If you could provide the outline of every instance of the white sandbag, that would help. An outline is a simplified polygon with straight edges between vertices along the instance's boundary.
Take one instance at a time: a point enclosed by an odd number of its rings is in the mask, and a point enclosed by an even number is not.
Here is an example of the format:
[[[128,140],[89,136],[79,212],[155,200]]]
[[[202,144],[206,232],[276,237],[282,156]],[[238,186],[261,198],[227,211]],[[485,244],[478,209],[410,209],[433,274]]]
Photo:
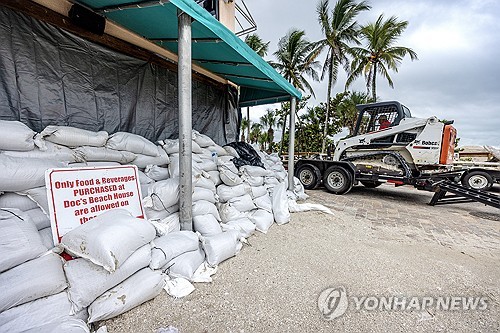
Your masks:
[[[69,315],[71,308],[71,304],[68,299],[66,291],[54,295],[38,299],[34,301],[23,304],[0,313],[0,332],[7,332],[11,333],[18,332],[23,332],[37,328],[42,324],[46,324],[59,322],[63,322],[64,320],[73,318],[86,320],[86,313],[82,311],[73,317]]]
[[[191,231],[184,230],[184,231],[173,232],[161,237],[155,238],[152,242],[151,260],[150,267],[152,269],[159,269],[176,257],[184,253],[197,250],[199,246],[199,240],[197,234]]]
[[[138,170],[138,175],[139,183],[142,185],[152,184],[155,183],[155,180],[151,179],[150,177],[140,170]]]
[[[217,187],[217,194],[219,198],[219,201],[224,203],[233,198],[241,196],[247,194],[251,193],[251,188],[248,184],[244,183],[234,186],[230,186],[222,184],[221,185]]]
[[[0,174],[0,192],[17,192],[45,185],[45,170],[52,168],[60,168],[66,166],[67,163],[41,159],[30,159],[13,157],[0,153],[0,170],[3,170]]]
[[[96,147],[103,147],[106,143],[108,139],[108,133],[104,131],[95,132],[68,126],[58,126],[50,125],[37,135],[37,144],[44,140],[69,147],[89,146]]]
[[[66,289],[67,285],[66,280],[62,266],[62,258],[57,254],[51,252],[46,255],[26,262],[0,274],[0,313],[14,307],[44,297],[56,294]]]
[[[192,213],[193,217],[201,215],[201,216],[209,214],[211,214],[218,220],[216,221],[221,221],[221,219],[218,211],[216,205],[208,201],[202,200],[200,200],[193,203]]]
[[[145,169],[145,174],[150,178],[155,181],[159,181],[168,179],[170,176],[169,169],[165,167],[161,167],[156,165],[148,165]]]
[[[260,177],[254,177],[243,174],[241,177],[242,180],[250,185],[250,186],[255,187],[262,186],[264,183],[264,177],[258,176]]]
[[[170,279],[172,278],[167,277],[166,282],[164,289],[169,295],[175,298],[182,298],[192,293],[195,289],[192,283],[186,279],[182,278],[176,278]]]
[[[278,185],[280,182],[276,177],[272,176],[267,176],[269,177],[264,177],[264,183],[267,185],[273,185],[274,188],[274,185]]]
[[[144,208],[146,217],[149,221],[153,220],[157,221],[161,220],[178,211],[178,207],[177,205],[169,207],[165,210],[158,210],[158,211],[151,208]]]
[[[240,172],[244,175],[245,175],[249,177],[261,177],[270,176],[274,173],[272,171],[264,169],[264,168],[257,166],[245,165],[240,167]]]
[[[149,265],[151,258],[151,244],[146,244],[133,253],[115,272],[111,273],[87,260],[82,258],[71,260],[64,264],[64,269],[68,282],[68,297],[72,304],[72,313],[76,313],[87,307],[98,297],[103,293],[121,282],[139,270]]]
[[[38,231],[41,238],[42,244],[49,249],[51,249],[55,246],[54,243],[53,239],[52,230],[50,226],[49,227],[42,229]]]
[[[0,209],[0,273],[34,258],[47,251],[47,247],[43,245],[40,236],[36,227],[22,211],[14,209]]]
[[[216,186],[214,182],[210,179],[209,180],[210,175],[208,174],[202,173],[199,175],[195,175],[193,178],[193,186],[198,187],[205,188],[211,190],[215,195],[216,193]]]
[[[78,154],[68,147],[49,142],[45,142],[46,149],[42,150],[36,147],[32,150],[28,151],[4,151],[5,154],[9,156],[21,158],[34,158],[52,160],[56,161],[60,161],[75,162],[82,159],[78,155]]]
[[[273,212],[272,208],[273,210],[272,200],[270,196],[267,192],[263,195],[259,197],[253,199],[253,201],[256,207],[260,209],[263,209],[271,213]]]
[[[277,171],[279,172],[275,172],[274,175],[280,182],[283,182],[288,179],[288,173],[285,171]]]
[[[151,185],[148,189],[148,196],[143,201],[143,205],[147,208],[151,208],[158,211],[163,210],[178,203],[179,199],[179,178],[171,178],[161,181],[159,181]]]
[[[239,231],[233,230],[229,230],[222,233],[216,235],[205,237],[201,237],[201,242],[206,255],[206,260],[210,266],[215,266],[224,261],[238,254],[242,247],[242,244],[239,239],[241,238]]]
[[[29,151],[34,149],[34,143],[33,139],[36,133],[24,124],[18,121],[14,121],[0,120],[0,150],[21,151]]]
[[[219,171],[218,170],[216,171],[210,171],[208,172],[209,176],[209,178],[213,183],[214,181],[215,186],[222,184],[222,180],[221,180]]]
[[[159,295],[165,284],[165,277],[167,276],[160,271],[153,271],[149,268],[144,268],[113,288],[106,292],[94,301],[88,308],[89,314],[89,318],[88,322],[91,323],[102,320],[110,319],[128,311],[137,306],[154,298]]]
[[[225,146],[223,147],[224,149],[228,154],[229,155],[233,157],[239,158],[240,157],[237,151],[233,147],[229,146]]]
[[[222,224],[220,225],[223,231],[234,230],[240,232],[240,236],[246,238],[250,237],[254,232],[255,232],[256,228],[255,224],[251,222],[249,218],[242,218],[237,220],[226,222],[228,223]]]
[[[191,156],[192,156],[192,160],[193,164],[198,163],[202,163],[203,161],[202,156],[204,155],[201,155],[193,153]],[[208,158],[207,156],[206,158]]]
[[[171,140],[167,139],[158,142],[159,145],[166,151],[168,155],[174,154],[178,154],[179,152],[179,143],[178,139]],[[192,151],[194,154],[201,153],[202,151],[200,146],[194,141],[192,141]]]
[[[252,212],[248,215],[248,217],[252,223],[254,223],[256,227],[256,230],[262,232],[262,233],[266,233],[273,224],[274,222],[274,218],[273,214],[265,210],[259,209]]]
[[[0,208],[13,208],[18,209],[22,211],[27,211],[38,207],[36,203],[27,196],[11,192],[8,192],[0,195]]]
[[[286,192],[286,183],[281,183],[276,185],[274,189],[273,196],[272,201],[273,199],[273,212],[274,218],[277,224],[284,224],[290,222],[290,213],[288,209],[288,198]]]
[[[229,186],[235,186],[240,184],[244,181],[238,176],[238,174],[233,172],[229,169],[224,166],[219,166],[220,178],[223,183]]]
[[[222,232],[221,226],[215,217],[210,214],[205,215],[195,216],[193,218],[193,223],[194,231],[199,232],[203,236],[209,236],[217,234]]]
[[[202,158],[202,162],[201,163],[197,163],[196,166],[197,167],[202,170],[207,172],[210,171],[217,171],[218,169],[217,164],[211,159]]]
[[[180,218],[179,213],[176,212],[160,220],[149,220],[151,224],[155,227],[157,236],[160,237],[169,234],[173,232],[180,231]]]
[[[229,203],[225,203],[223,204],[219,204],[219,209],[221,220],[222,222],[226,223],[230,221],[235,220],[246,217],[248,216],[249,212],[244,212],[240,211],[234,207]]]
[[[83,162],[71,163],[67,166],[70,167],[107,167],[118,166],[122,165],[118,162],[106,161],[91,161],[87,162]]]
[[[219,156],[217,159],[217,163],[219,166],[224,164],[226,163],[230,163],[226,166],[230,167],[233,166],[237,169],[230,168],[234,172],[238,170],[232,161],[233,161],[234,157],[230,155],[226,155],[224,156]]]
[[[192,133],[192,138],[199,146],[203,148],[216,145],[214,141],[209,137],[206,135],[202,134],[195,130],[193,130]]]
[[[46,214],[38,207],[35,208],[30,210],[25,211],[25,213],[31,220],[34,223],[38,230],[44,229],[51,226],[50,220]]]
[[[77,155],[79,159],[78,162],[106,161],[111,162],[117,162],[121,164],[126,164],[131,162],[136,159],[137,155],[133,153],[126,151],[119,151],[103,147],[82,146],[72,149]]]
[[[136,154],[137,157],[132,161],[129,163],[135,165],[139,168],[143,169],[150,165],[167,166],[170,162],[170,160],[166,152],[159,146],[157,146],[158,156],[147,156],[149,155]]]
[[[252,198],[249,193],[241,196],[232,198],[228,200],[228,203],[239,211],[242,212],[247,212],[257,208],[255,204],[253,202]]]
[[[208,201],[212,203],[216,203],[216,199],[214,194],[211,190],[201,187],[195,187],[193,193],[192,197],[192,201],[195,202],[201,200],[203,200]]]
[[[163,268],[166,269],[168,268],[167,272],[169,276],[176,278],[180,277],[192,281],[193,276],[196,271],[205,260],[205,254],[203,250],[200,245],[198,249],[193,251],[186,252],[176,257],[167,263]]]
[[[23,331],[23,333],[56,333],[54,332],[61,333],[90,333],[89,327],[87,325],[84,320],[73,318],[64,318],[54,322],[35,327],[26,331]]]
[[[262,185],[261,186],[251,187],[251,194],[252,198],[262,197],[261,196],[268,194],[268,192],[266,186]]]
[[[49,207],[46,187],[45,186],[41,186],[41,187],[30,188],[30,189],[18,192],[19,195],[21,195],[25,196],[30,200],[36,203],[36,204],[48,217],[49,211]]]
[[[156,145],[142,136],[136,134],[125,132],[117,132],[111,135],[110,135],[105,145],[105,147],[116,150],[127,151],[138,154],[146,155],[151,156],[158,156],[158,150]]]
[[[306,194],[303,185],[300,180],[296,177],[294,177],[294,187],[293,192],[295,196],[295,200],[303,201],[307,199],[310,196]]]
[[[61,243],[67,253],[71,255],[87,259],[98,265],[104,267],[108,272],[113,272],[124,263],[126,259],[139,248],[154,239],[156,235],[156,230],[147,220],[136,218],[130,215],[128,211],[121,209],[115,209],[106,212],[68,232],[61,238]]]
[[[214,145],[204,148],[206,149],[213,153],[215,152],[217,156],[227,156],[229,155],[226,150],[222,147],[218,145]]]

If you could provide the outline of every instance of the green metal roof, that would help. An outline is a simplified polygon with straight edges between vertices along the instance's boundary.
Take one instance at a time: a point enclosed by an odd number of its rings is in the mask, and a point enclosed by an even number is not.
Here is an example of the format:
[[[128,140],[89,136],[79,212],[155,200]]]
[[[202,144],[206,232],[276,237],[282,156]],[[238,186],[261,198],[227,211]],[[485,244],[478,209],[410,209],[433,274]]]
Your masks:
[[[80,3],[104,15],[109,19],[155,43],[168,50],[177,54],[178,23],[177,18],[177,9],[181,10],[193,18],[192,31],[192,55],[193,61],[202,67],[240,86],[240,107],[279,102],[289,100],[290,96],[301,99],[301,93],[296,89],[239,38],[213,17],[193,0],[134,1],[128,0],[76,0]]]

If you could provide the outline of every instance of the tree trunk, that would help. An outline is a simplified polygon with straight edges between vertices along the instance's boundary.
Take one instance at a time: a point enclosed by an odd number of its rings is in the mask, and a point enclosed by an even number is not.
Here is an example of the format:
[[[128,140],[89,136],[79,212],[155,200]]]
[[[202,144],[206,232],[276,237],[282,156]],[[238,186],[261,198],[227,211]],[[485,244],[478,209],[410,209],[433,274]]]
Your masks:
[[[284,142],[284,137],[286,128],[286,124],[287,114],[285,114],[284,117],[282,131],[282,136],[280,146],[280,156],[281,156],[283,152]]]
[[[376,101],[376,81],[377,67],[377,63],[375,62],[373,66],[372,86],[372,97],[373,101],[371,102],[375,103]]]
[[[248,122],[247,127],[247,141],[250,141],[250,125],[251,125],[250,121],[249,110],[251,108],[247,107],[247,118]]]
[[[330,112],[330,102],[331,94],[332,82],[333,60],[333,51],[331,57],[330,61],[329,72],[328,85],[327,92],[326,111],[324,128],[322,144],[321,153],[324,154],[326,150],[326,144],[328,129],[329,120]]]

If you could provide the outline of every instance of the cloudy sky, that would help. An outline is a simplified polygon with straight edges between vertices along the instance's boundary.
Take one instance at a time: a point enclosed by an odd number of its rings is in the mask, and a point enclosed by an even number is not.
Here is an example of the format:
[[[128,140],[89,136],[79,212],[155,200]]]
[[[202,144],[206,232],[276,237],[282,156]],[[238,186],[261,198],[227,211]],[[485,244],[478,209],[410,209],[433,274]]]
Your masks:
[[[409,26],[399,40],[399,45],[412,48],[418,54],[419,60],[413,62],[408,59],[403,62],[398,73],[391,73],[395,88],[391,89],[386,82],[379,78],[377,92],[380,100],[398,100],[410,108],[414,116],[419,117],[437,116],[442,119],[453,119],[461,140],[460,145],[468,145],[472,144],[500,146],[500,19],[500,0],[407,0],[371,0],[371,11],[359,15],[358,21],[362,24],[373,21],[382,13],[387,17],[394,15],[400,19],[409,21]],[[319,0],[300,1],[278,0],[245,0],[247,5],[258,25],[258,34],[265,40],[271,42],[269,53],[265,60],[272,59],[278,40],[291,28],[303,29],[311,41],[320,40],[321,31],[317,21],[316,6]],[[312,105],[326,100],[326,90],[327,80],[313,84],[317,100],[311,99]],[[251,108],[251,118],[258,120],[267,107],[275,108],[279,105]],[[339,80],[333,90],[334,94],[343,90],[346,75],[340,75]],[[366,91],[365,81],[361,77],[351,89],[362,91]],[[331,0],[332,7],[335,0]]]

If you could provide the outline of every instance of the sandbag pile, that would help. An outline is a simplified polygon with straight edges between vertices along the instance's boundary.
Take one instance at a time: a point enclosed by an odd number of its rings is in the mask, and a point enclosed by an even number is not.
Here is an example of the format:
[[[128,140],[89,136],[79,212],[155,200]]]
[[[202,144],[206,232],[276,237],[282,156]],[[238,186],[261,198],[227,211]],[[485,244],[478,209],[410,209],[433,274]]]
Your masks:
[[[185,287],[191,282],[209,281],[218,264],[238,254],[245,240],[257,230],[265,234],[274,223],[283,224],[290,220],[288,200],[306,199],[303,189],[297,179],[293,193],[287,190],[287,174],[278,156],[267,154],[240,142],[221,147],[206,135],[192,131],[193,231],[180,231],[179,210],[179,140],[160,140],[157,145],[137,135],[121,132],[110,135],[105,132],[93,132],[66,126],[48,126],[38,135],[21,123],[0,121],[0,165],[5,171],[0,176],[0,218],[0,247],[5,258],[0,258],[0,305],[0,331],[14,331],[30,330],[42,332],[89,331],[84,321],[90,323],[111,318],[157,296],[163,288],[171,295],[179,297],[187,294]],[[50,224],[44,174],[47,169],[63,167],[111,166],[131,163],[138,167],[146,219],[136,219],[124,210],[115,210],[104,213],[64,235],[59,246],[54,248]],[[54,251],[63,250],[75,258],[66,262]],[[23,320],[23,316],[33,316],[34,320]],[[295,211],[306,208],[291,205]],[[21,287],[11,285],[22,280]]]
[[[43,243],[33,219],[27,213],[15,208],[1,208],[0,213],[0,274],[0,332],[19,332],[23,331],[44,332],[53,332],[54,327],[60,327],[59,332],[70,332],[64,328],[67,325],[76,327],[71,332],[89,332],[85,322],[88,313],[83,309],[70,315],[71,304],[68,297],[66,277],[63,268],[63,260],[59,255],[49,251]],[[8,203],[12,205],[17,203],[18,207],[22,204],[28,205],[24,200],[11,195],[1,195],[0,204]]]

